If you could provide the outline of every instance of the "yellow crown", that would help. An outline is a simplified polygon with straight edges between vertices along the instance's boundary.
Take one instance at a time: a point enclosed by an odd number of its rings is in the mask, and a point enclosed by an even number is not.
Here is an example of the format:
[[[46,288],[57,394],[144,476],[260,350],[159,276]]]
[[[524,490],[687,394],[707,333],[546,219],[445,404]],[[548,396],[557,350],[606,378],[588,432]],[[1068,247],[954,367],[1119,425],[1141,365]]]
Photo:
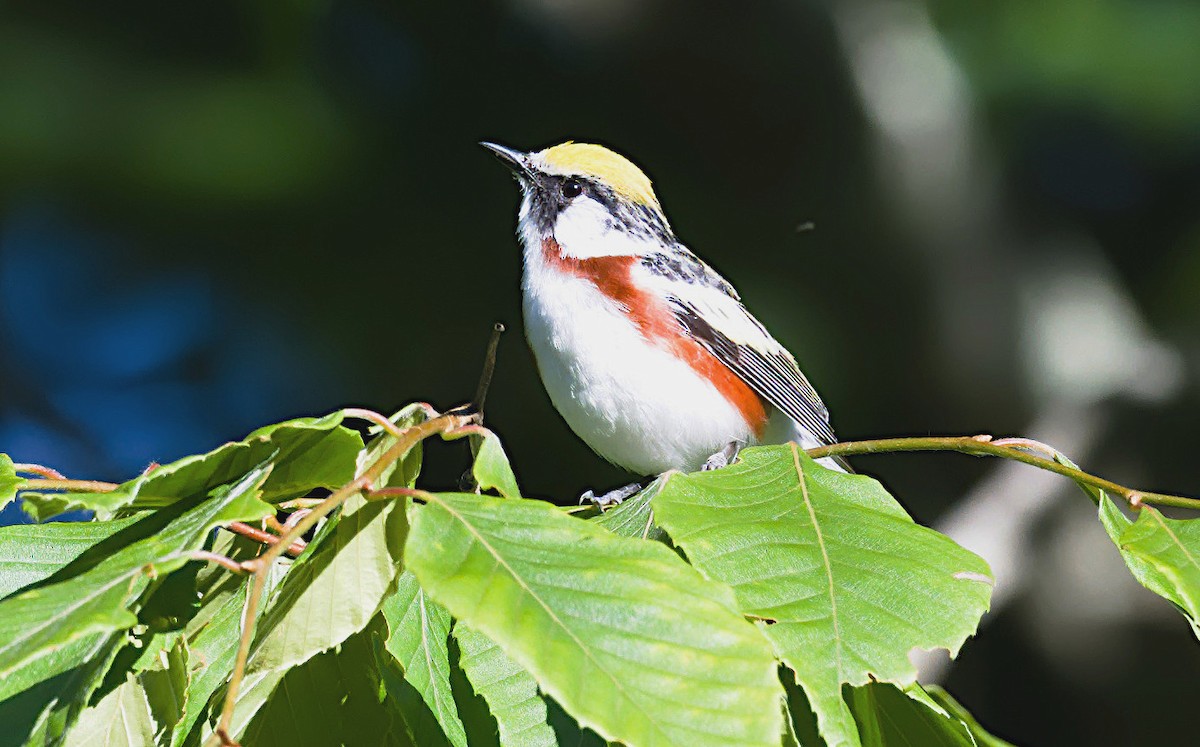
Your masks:
[[[659,205],[649,178],[627,158],[600,145],[568,142],[543,150],[538,155],[547,170],[555,173],[592,178],[606,185],[629,200],[658,209]]]

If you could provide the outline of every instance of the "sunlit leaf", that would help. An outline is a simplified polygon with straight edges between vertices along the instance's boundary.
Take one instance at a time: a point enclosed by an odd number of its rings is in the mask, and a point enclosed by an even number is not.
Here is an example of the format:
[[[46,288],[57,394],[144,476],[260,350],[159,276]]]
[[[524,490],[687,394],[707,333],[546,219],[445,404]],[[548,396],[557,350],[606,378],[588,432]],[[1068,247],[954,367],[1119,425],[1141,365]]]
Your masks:
[[[301,418],[258,429],[240,441],[227,443],[206,454],[185,457],[170,464],[161,465],[107,493],[23,493],[23,507],[34,519],[41,521],[65,511],[84,509],[95,511],[98,518],[108,519],[121,509],[160,508],[185,498],[208,494],[211,489],[237,479],[260,463],[271,459],[275,467],[262,488],[264,501],[275,502],[301,495],[315,488],[333,488],[347,482],[354,477],[356,457],[364,445],[358,433],[341,425],[343,414],[339,411],[321,418]]]
[[[662,544],[620,537],[563,513],[546,502],[439,493],[417,511],[404,558],[424,589],[453,614],[497,643],[578,721],[609,739],[640,745],[777,745],[781,728],[781,691],[769,645],[736,611],[729,588],[705,579]]]
[[[554,731],[547,722],[548,715],[545,701],[539,695],[536,680],[507,655],[492,640],[460,621],[455,625],[453,634],[460,648],[459,663],[476,693],[483,697],[497,723],[502,747],[555,747],[558,743]]]
[[[862,685],[874,679],[906,685],[915,681],[916,671],[908,656],[912,649],[948,648],[953,655],[974,630],[990,599],[991,579],[987,564],[946,537],[916,524],[877,482],[865,476],[840,473],[818,466],[794,445],[745,449],[738,463],[724,469],[691,475],[674,474],[652,502],[657,520],[694,565],[710,577],[732,585],[741,612],[756,619],[782,659],[794,672],[819,720],[822,735],[830,745],[859,745],[854,719],[842,698],[842,684]]]
[[[466,735],[454,701],[449,678],[449,659],[447,641],[451,623],[450,615],[442,606],[427,597],[411,573],[406,570],[399,578],[396,592],[386,599],[381,610],[387,621],[389,633],[385,647],[401,666],[405,678],[422,697],[451,743],[457,747],[466,747]]]
[[[189,561],[192,551],[201,546],[212,527],[235,520],[251,520],[274,512],[256,496],[258,488],[270,471],[269,465],[260,465],[233,485],[218,490],[212,499],[187,501],[147,517],[123,530],[143,537],[118,550],[87,571],[63,581],[27,590],[0,601],[0,698],[12,694],[10,674],[54,653],[73,641],[94,633],[113,632],[131,627],[138,621],[130,608],[155,575],[169,573]],[[153,534],[145,536],[146,528],[153,528]]]
[[[481,426],[474,425],[461,428],[444,436],[448,441],[466,436],[470,438],[474,455],[472,470],[472,476],[477,486],[483,490],[495,489],[500,495],[511,498],[520,497],[520,491],[507,456],[500,440],[492,430]]]
[[[1100,501],[1100,519],[1111,539],[1115,543],[1131,572],[1142,585],[1170,601],[1184,614],[1196,636],[1200,639],[1200,519],[1169,519],[1152,506],[1144,505],[1139,509],[1136,521],[1130,522],[1106,495]]]
[[[105,522],[62,522],[42,524],[20,524],[0,528],[0,599],[31,584],[45,580],[63,569],[99,543],[136,523],[141,517]]]
[[[0,511],[15,498],[19,485],[24,481],[15,473],[13,460],[6,454],[0,452]]]

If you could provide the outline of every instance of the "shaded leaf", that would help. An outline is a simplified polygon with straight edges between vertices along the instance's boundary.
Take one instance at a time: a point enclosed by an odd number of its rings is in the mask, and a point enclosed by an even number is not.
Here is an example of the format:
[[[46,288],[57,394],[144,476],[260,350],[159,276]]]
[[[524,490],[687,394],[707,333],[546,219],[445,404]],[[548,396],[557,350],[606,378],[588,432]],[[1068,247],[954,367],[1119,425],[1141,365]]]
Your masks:
[[[61,744],[62,737],[74,723],[100,685],[124,639],[122,634],[94,634],[67,644],[53,663],[68,661],[83,662],[49,675],[37,674],[30,675],[30,671],[51,662],[51,657],[44,658],[16,672],[5,684],[6,688],[18,693],[0,702],[0,747],[42,747]]]
[[[169,745],[173,729],[181,720],[185,711],[190,676],[189,655],[186,639],[181,635],[175,637],[175,643],[168,649],[160,651],[156,657],[157,661],[155,665],[141,673],[138,678],[145,692],[155,726],[155,740],[158,745]]]
[[[545,701],[539,695],[536,680],[507,655],[493,641],[464,623],[455,623],[453,635],[457,641],[461,652],[459,663],[476,693],[485,699],[497,723],[502,747],[555,747],[558,743],[553,730],[547,722],[548,715]]]
[[[389,632],[385,646],[388,653],[396,659],[404,673],[404,677],[421,696],[437,720],[450,743],[458,747],[466,747],[466,735],[454,701],[449,678],[449,660],[447,643],[451,622],[450,614],[443,607],[427,597],[411,573],[406,570],[399,578],[396,592],[385,600],[381,610],[386,619]]]
[[[449,742],[441,726],[422,696],[406,678],[400,664],[386,648],[384,639],[378,632],[371,637],[376,661],[385,693],[384,704],[393,716],[393,732],[408,743],[422,747],[449,747]]]
[[[983,728],[970,712],[943,688],[936,685],[927,685],[925,689],[929,698],[935,702],[947,713],[955,717],[965,724],[977,744],[981,747],[1015,747],[1011,743],[993,735]]]
[[[990,600],[991,580],[987,563],[944,536],[916,524],[874,479],[824,469],[793,445],[746,449],[737,465],[694,475],[673,474],[652,502],[658,522],[695,565],[710,577],[731,584],[742,612],[757,619],[783,661],[793,670],[819,720],[821,735],[832,745],[859,745],[854,719],[842,698],[842,684],[862,685],[873,679],[904,684],[915,682],[916,671],[907,654],[914,648],[948,648],[953,655],[975,629]]]
[[[129,674],[123,684],[112,691],[94,706],[83,711],[65,743],[67,747],[143,747],[154,744],[154,726],[145,692],[137,679]]]
[[[355,458],[364,445],[358,433],[341,425],[343,414],[339,411],[321,418],[301,418],[260,428],[240,441],[227,443],[206,454],[185,457],[169,464],[161,465],[107,493],[23,493],[23,507],[34,519],[41,521],[65,511],[84,509],[95,511],[98,518],[110,518],[120,509],[161,508],[184,498],[206,495],[211,489],[238,479],[260,463],[271,460],[275,467],[263,486],[263,501],[276,502],[302,495],[317,487],[334,488],[354,478]]]
[[[372,628],[349,637],[337,648],[317,655],[288,670],[271,696],[246,728],[242,743],[256,747],[296,747],[300,745],[336,745],[374,747],[404,744],[389,719],[388,713],[379,703],[379,676],[371,643]]]
[[[705,579],[662,544],[619,537],[584,521],[569,517],[547,502],[458,494],[437,494],[417,510],[404,559],[425,590],[453,614],[497,643],[579,722],[609,738],[639,745],[777,745],[781,730],[780,689],[769,644],[736,612],[729,588]]]
[[[956,717],[950,715],[916,686],[906,693],[890,683],[871,683],[861,687],[848,688],[847,702],[859,727],[861,741],[864,747],[888,747],[918,745],[925,747],[975,747],[975,741],[964,723]]]
[[[1144,505],[1139,509],[1136,521],[1130,522],[1107,496],[1101,496],[1099,512],[1101,521],[1134,576],[1142,585],[1173,603],[1186,617],[1195,635],[1200,639],[1200,519],[1180,520],[1168,518],[1152,506]]]
[[[308,548],[287,573],[258,622],[251,654],[231,725],[232,734],[240,734],[289,669],[337,645],[366,626],[393,589],[402,569],[401,557],[408,527],[405,501],[366,501],[360,494],[349,497],[338,514],[327,521]],[[420,467],[409,462],[412,451],[385,472],[378,487],[406,486]],[[396,439],[386,431],[371,441],[358,461],[360,470],[364,470],[395,443]]]
[[[189,561],[191,552],[201,546],[212,527],[235,520],[251,520],[274,512],[257,498],[257,489],[271,469],[263,464],[229,487],[219,489],[213,499],[185,502],[142,519],[124,531],[140,532],[144,521],[156,531],[117,551],[88,570],[66,580],[21,592],[0,602],[0,698],[12,694],[10,674],[56,652],[68,643],[90,634],[120,631],[138,622],[131,609],[136,598],[144,591],[153,576],[173,571]]]

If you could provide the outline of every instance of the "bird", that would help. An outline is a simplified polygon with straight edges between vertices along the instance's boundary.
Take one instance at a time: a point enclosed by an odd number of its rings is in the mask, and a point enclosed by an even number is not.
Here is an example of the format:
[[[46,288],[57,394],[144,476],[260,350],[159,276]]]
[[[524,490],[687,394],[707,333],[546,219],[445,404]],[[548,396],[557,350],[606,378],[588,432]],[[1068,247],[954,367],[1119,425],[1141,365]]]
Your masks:
[[[575,434],[602,458],[640,476],[654,476],[673,470],[689,472],[720,468],[735,460],[742,446],[794,442],[805,449],[837,442],[827,408],[788,350],[748,311],[734,287],[677,238],[646,174],[628,158],[602,145],[570,141],[527,153],[491,142],[480,143],[508,166],[522,191],[516,231],[523,248],[522,303],[525,333],[541,379],[554,406]],[[596,496],[590,489],[581,497],[607,508],[641,490],[641,481]],[[822,465],[850,472],[844,460],[824,458]]]

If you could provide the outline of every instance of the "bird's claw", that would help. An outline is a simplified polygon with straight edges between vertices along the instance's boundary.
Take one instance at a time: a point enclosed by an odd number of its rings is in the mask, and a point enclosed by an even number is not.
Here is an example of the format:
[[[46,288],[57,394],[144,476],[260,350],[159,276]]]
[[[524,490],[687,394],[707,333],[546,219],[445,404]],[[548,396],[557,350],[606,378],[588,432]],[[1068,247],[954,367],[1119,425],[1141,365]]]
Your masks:
[[[602,510],[613,507],[639,492],[642,488],[641,483],[631,483],[631,484],[612,490],[598,496],[590,489],[584,492],[580,497],[579,504],[592,503]]]
[[[701,467],[701,471],[710,471],[722,468],[732,463],[737,457],[743,445],[740,441],[733,440],[728,443],[718,451],[709,457]]]

